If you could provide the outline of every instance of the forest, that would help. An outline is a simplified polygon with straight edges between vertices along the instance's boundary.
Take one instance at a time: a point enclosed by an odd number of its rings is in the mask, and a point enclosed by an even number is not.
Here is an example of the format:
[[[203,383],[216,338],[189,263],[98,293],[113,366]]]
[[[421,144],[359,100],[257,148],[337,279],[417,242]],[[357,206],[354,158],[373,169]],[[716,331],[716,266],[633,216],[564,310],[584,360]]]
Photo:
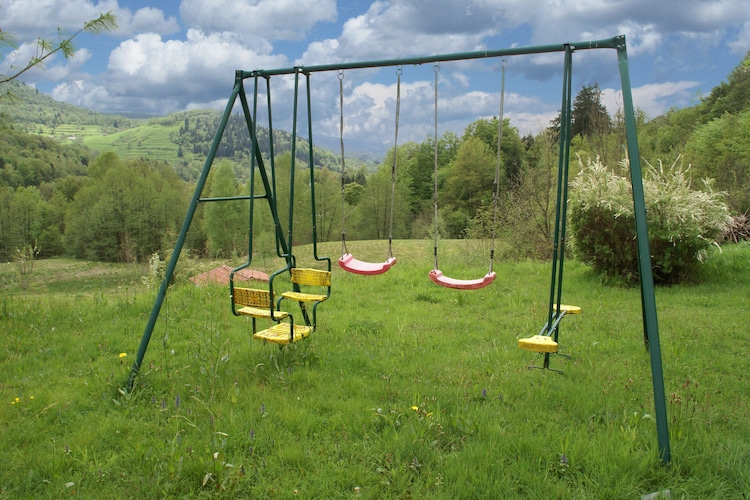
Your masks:
[[[92,123],[113,130],[134,125],[126,118],[101,115],[67,105],[39,103],[33,91],[16,83],[14,102],[3,102],[0,118],[0,259],[10,262],[28,250],[37,258],[64,256],[111,262],[147,261],[154,252],[165,253],[172,248],[194,188],[194,180],[182,175],[179,163],[145,158],[122,158],[114,152],[95,152],[80,143],[65,144],[38,134],[29,123]],[[649,165],[670,165],[684,175],[694,190],[710,189],[721,194],[733,221],[743,221],[750,210],[750,54],[696,106],[673,110],[653,118],[637,112],[639,142],[642,158]],[[394,239],[421,239],[432,235],[434,137],[427,137],[421,143],[411,142],[392,149],[376,168],[348,161],[342,199],[341,161],[334,152],[316,148],[314,158],[319,241],[340,239],[343,209],[348,239],[366,240],[388,238],[392,162],[396,155],[398,170],[395,199]],[[521,136],[511,121],[505,120],[502,137],[499,232],[509,258],[545,258],[549,254],[557,168],[557,120],[536,135]],[[486,238],[491,231],[493,183],[497,154],[498,118],[473,121],[461,134],[448,132],[438,138],[439,162],[440,235],[447,238]],[[617,172],[624,157],[625,127],[620,113],[610,117],[602,103],[598,84],[579,89],[573,104],[571,178],[593,161]],[[188,234],[187,247],[192,255],[228,258],[247,254],[247,203],[202,204]],[[204,196],[231,196],[248,193],[248,174],[239,167],[248,163],[249,139],[242,134],[244,120],[232,117]],[[179,155],[205,156],[218,123],[217,113],[174,114],[160,119],[176,125],[169,140],[179,146]],[[299,146],[293,174],[287,132],[273,131],[281,217],[288,209],[288,176],[300,176],[296,186],[307,186],[306,146]],[[310,192],[299,188],[294,197],[295,244],[310,243]],[[266,210],[255,209],[253,248],[258,252],[274,252],[273,229]],[[257,138],[268,161],[268,130],[261,130]]]

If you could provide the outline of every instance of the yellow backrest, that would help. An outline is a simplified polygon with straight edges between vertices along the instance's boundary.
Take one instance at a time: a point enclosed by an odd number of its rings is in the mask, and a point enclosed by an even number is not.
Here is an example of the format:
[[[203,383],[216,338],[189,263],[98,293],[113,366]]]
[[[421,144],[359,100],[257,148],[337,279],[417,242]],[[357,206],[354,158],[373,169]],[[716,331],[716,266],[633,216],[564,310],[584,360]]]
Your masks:
[[[291,282],[301,285],[312,286],[329,287],[331,284],[331,273],[327,271],[323,271],[315,269],[299,268],[291,268]]]
[[[261,308],[270,308],[272,302],[272,298],[270,292],[266,290],[262,290],[245,288],[241,288],[235,287],[233,291],[234,303],[240,305]]]

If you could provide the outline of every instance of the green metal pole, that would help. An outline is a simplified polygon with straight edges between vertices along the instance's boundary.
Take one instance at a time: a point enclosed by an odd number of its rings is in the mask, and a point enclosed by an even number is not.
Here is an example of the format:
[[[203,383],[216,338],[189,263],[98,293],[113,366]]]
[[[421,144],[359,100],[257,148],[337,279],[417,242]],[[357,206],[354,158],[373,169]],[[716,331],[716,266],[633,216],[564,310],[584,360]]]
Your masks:
[[[294,81],[293,117],[292,120],[291,155],[290,180],[288,224],[287,233],[288,235],[287,240],[290,254],[293,243],[293,220],[295,187],[296,161],[297,131],[299,91],[299,71],[296,71]]]
[[[331,269],[331,259],[328,257],[320,257],[318,254],[316,198],[315,197],[315,186],[314,161],[312,109],[312,104],[310,74],[305,73],[306,82],[307,115],[308,137],[308,162],[310,178],[311,202],[313,253],[315,259],[319,261],[327,261],[329,272]]]
[[[572,53],[571,47],[567,45],[564,61],[563,81],[560,116],[558,171],[553,252],[547,325],[549,329],[545,332],[548,336],[553,333],[552,329],[555,303],[560,301],[556,297],[556,292],[560,288],[556,286],[558,279],[562,278],[561,273],[562,263],[561,252],[565,249],[561,248],[564,212],[563,207],[564,199],[563,189],[566,182],[565,170],[569,156],[571,109],[571,81]],[[550,353],[545,353],[545,366],[549,361]],[[557,334],[555,330],[553,339],[557,342]]]
[[[559,253],[559,264],[556,300],[556,315],[561,319],[563,314],[561,310],[561,301],[566,243],[567,219],[568,186],[570,155],[572,112],[572,55],[573,47],[565,55],[569,59],[567,77],[567,106],[568,118],[566,122],[567,134],[567,139],[564,144],[564,150],[562,184],[562,202],[560,218]],[[559,331],[557,327],[554,330],[554,341],[558,341]]]
[[[617,50],[623,97],[623,101],[633,197],[642,303],[644,335],[646,339],[650,355],[658,440],[660,456],[665,463],[669,463],[671,458],[667,415],[656,307],[655,294],[648,235],[646,211],[639,149],[636,132],[635,118],[626,48],[625,35],[618,38]]]
[[[272,209],[275,216],[274,220],[276,233],[276,248],[277,256],[284,258],[289,263],[290,256],[287,243],[284,238],[284,234],[278,218],[277,189],[275,167],[274,134],[272,114],[272,105],[270,76],[265,76],[266,84],[266,95],[268,122],[269,152],[270,180],[271,191],[270,192],[273,200]]]
[[[251,112],[244,92],[240,94],[240,99],[246,124],[250,137],[253,150],[251,165],[251,178],[253,181],[250,188],[254,188],[254,170],[257,167],[264,189],[264,198],[268,201],[269,207],[276,230],[277,240],[276,244],[277,248],[277,252],[280,256],[284,256],[289,253],[287,242],[283,239],[278,212],[276,198],[274,164],[272,160],[268,162],[270,166],[271,174],[270,179],[267,170],[266,163],[263,158],[256,132],[256,122],[252,119],[257,111],[256,103],[254,101],[253,112]],[[253,215],[253,210],[251,210],[250,222],[251,226],[250,231],[252,232]],[[257,77],[256,79],[255,95],[257,93]],[[273,131],[270,127],[268,131]]]
[[[361,69],[391,66],[397,66],[418,65],[471,59],[494,58],[506,56],[535,54],[555,52],[564,52],[567,46],[571,46],[576,50],[615,48],[619,37],[614,37],[606,39],[574,42],[559,44],[519,47],[505,49],[457,53],[429,56],[395,59],[328,64],[322,65],[304,66],[304,73],[323,72],[337,70]],[[303,69],[300,67],[269,70],[262,70],[242,72],[243,78],[252,77],[255,73],[265,76],[293,74]]]
[[[236,99],[242,88],[242,73],[238,71],[235,76],[235,83],[220,121],[218,129],[207,157],[184,221],[162,281],[148,321],[138,349],[136,359],[131,369],[125,388],[129,392],[139,371],[165,297],[189,229],[196,210],[213,161]]]

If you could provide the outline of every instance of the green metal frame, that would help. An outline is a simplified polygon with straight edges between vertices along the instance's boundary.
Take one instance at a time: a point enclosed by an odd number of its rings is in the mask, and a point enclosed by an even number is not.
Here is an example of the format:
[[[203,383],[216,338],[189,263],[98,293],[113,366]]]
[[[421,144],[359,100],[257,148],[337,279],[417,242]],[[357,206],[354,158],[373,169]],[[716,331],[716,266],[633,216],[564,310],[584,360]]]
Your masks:
[[[311,73],[392,66],[432,64],[442,62],[559,52],[565,52],[565,65],[563,83],[563,107],[561,125],[561,153],[558,189],[559,216],[556,221],[556,242],[548,316],[548,324],[557,339],[557,326],[563,315],[553,311],[555,305],[559,306],[561,298],[564,255],[565,211],[570,134],[571,65],[573,52],[594,49],[614,49],[617,53],[621,84],[635,216],[641,290],[644,340],[650,355],[659,451],[662,460],[667,464],[671,458],[656,307],[640,158],[636,130],[625,35],[606,39],[485,51],[479,51],[410,58],[297,67],[273,70],[245,71],[238,70],[235,75],[235,83],[199,179],[143,335],[126,387],[129,391],[141,366],[152,333],[198,204],[202,201],[220,201],[215,199],[202,199],[201,195],[216,154],[217,149],[237,97],[241,100],[253,143],[255,162],[260,166],[264,165],[255,137],[252,118],[244,93],[243,80],[253,78],[261,77],[267,80],[276,75],[295,75],[293,142],[292,161],[294,165],[296,142],[296,120],[298,97],[299,75],[304,74],[306,78],[309,132],[311,186],[315,186],[312,168],[312,124],[310,100],[310,77]],[[275,183],[264,176],[264,168],[260,168],[268,202],[277,228],[277,253],[287,259],[287,270],[295,265],[291,250],[292,236],[293,174],[290,198],[290,212],[288,237],[284,238],[280,231],[275,203]],[[312,214],[314,255],[317,260],[327,260],[330,271],[330,259],[318,256],[314,192],[312,187]]]
[[[243,264],[233,269],[230,274],[230,300],[233,314],[239,316],[234,299],[234,277],[235,273],[250,266],[253,258],[253,237],[254,199],[266,199],[274,221],[276,246],[277,255],[285,259],[287,264],[286,271],[293,264],[293,257],[288,242],[284,239],[277,208],[276,197],[275,165],[273,151],[273,129],[272,122],[270,78],[266,78],[266,91],[267,101],[270,157],[269,161],[270,179],[257,143],[256,124],[252,117],[257,116],[259,83],[259,78],[258,74],[254,77],[253,110],[251,114],[244,89],[239,94],[241,104],[254,151],[250,158],[249,197],[248,252],[248,260]],[[259,171],[264,189],[264,195],[255,195],[255,168],[259,165]],[[270,307],[271,316],[273,319],[274,301],[270,300]]]

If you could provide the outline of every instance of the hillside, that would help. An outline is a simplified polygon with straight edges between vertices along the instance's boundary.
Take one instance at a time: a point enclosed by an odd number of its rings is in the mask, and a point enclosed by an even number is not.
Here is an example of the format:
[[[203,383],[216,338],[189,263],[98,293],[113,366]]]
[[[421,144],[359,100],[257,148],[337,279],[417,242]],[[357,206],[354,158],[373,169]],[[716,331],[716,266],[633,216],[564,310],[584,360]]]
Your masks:
[[[45,133],[59,137],[67,137],[63,131],[84,131],[106,133],[121,129],[129,128],[137,125],[138,121],[119,115],[113,115],[105,114],[57,101],[34,88],[17,81],[12,81],[4,85],[12,97],[0,99],[0,114],[10,119],[16,127],[31,133]],[[55,135],[49,132],[56,129]]]
[[[55,139],[61,142],[82,144],[96,152],[112,151],[124,159],[152,159],[169,162],[185,180],[193,180],[200,172],[216,132],[221,114],[219,110],[195,110],[175,113],[162,117],[137,119],[116,115],[110,115],[59,102],[33,88],[18,82],[10,82],[11,100],[0,101],[0,115],[8,118],[14,129]],[[238,114],[230,118],[224,137],[217,153],[217,158],[227,158],[238,164],[246,160],[251,145],[243,118]],[[315,144],[313,161],[316,166],[338,169],[337,138],[320,137],[321,144]],[[381,160],[384,153],[371,144],[351,142],[348,152],[355,164],[376,165]],[[289,152],[291,148],[291,133],[281,130],[274,130],[274,148],[277,153]],[[257,133],[263,155],[268,156],[268,131],[261,127]],[[307,162],[306,141],[301,139],[298,143],[298,161]]]

